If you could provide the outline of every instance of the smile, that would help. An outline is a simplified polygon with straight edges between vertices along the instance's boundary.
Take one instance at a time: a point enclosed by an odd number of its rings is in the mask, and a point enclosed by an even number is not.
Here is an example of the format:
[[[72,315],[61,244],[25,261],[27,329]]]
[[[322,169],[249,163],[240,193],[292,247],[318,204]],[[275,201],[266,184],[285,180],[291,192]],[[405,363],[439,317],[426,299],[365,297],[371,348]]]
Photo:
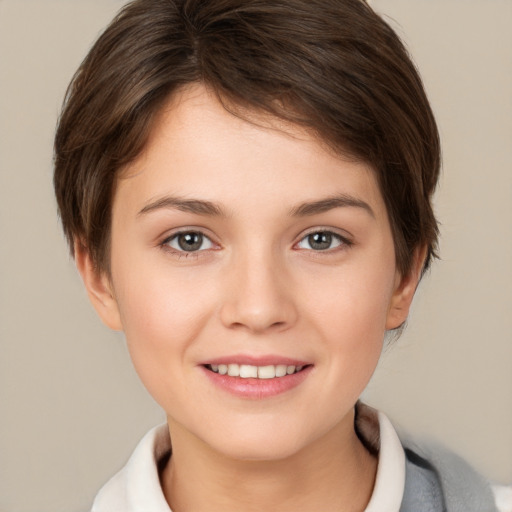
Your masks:
[[[285,365],[272,365],[258,366],[242,364],[213,364],[205,366],[210,370],[221,375],[227,375],[231,377],[239,377],[243,379],[255,378],[258,379],[269,379],[280,378],[300,372],[304,368],[303,366]]]
[[[295,360],[277,356],[255,357],[239,356],[209,361],[199,365],[210,383],[223,391],[242,399],[259,400],[265,399],[280,395],[300,386],[312,373],[314,365],[305,361]],[[229,359],[234,360],[238,363],[231,363]]]

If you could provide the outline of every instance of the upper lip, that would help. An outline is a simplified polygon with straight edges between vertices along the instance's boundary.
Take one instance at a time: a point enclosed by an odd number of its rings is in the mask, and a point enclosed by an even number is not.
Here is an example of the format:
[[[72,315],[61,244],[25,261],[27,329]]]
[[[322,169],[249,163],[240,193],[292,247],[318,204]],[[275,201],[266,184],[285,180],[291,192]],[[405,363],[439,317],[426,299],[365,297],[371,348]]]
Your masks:
[[[259,366],[281,365],[292,366],[305,366],[311,364],[310,362],[298,359],[277,355],[265,355],[261,356],[251,355],[237,354],[235,355],[225,356],[209,359],[201,363],[203,365],[218,365],[223,364],[227,365],[232,364]]]

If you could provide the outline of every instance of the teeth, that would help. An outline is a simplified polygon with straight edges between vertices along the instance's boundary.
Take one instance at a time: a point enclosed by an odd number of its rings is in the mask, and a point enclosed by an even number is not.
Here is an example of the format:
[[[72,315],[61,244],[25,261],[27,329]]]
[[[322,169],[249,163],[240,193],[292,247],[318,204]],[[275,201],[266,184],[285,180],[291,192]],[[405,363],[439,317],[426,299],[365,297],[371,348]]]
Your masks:
[[[223,364],[211,365],[209,367],[212,371],[221,375],[227,375],[231,377],[249,378],[270,379],[282,377],[296,373],[302,370],[304,366],[282,365],[271,365],[261,366],[245,365],[231,364],[227,365]]]
[[[277,365],[275,371],[276,377],[282,377],[286,375],[287,373],[287,366],[285,365]]]
[[[276,377],[276,367],[272,365],[267,366],[257,367],[258,374],[258,378],[261,379],[271,379]]]
[[[229,364],[227,374],[232,377],[238,377],[240,374],[240,368],[238,364]]]
[[[242,378],[257,378],[258,376],[258,369],[256,366],[244,365],[240,365],[240,369],[239,376]]]

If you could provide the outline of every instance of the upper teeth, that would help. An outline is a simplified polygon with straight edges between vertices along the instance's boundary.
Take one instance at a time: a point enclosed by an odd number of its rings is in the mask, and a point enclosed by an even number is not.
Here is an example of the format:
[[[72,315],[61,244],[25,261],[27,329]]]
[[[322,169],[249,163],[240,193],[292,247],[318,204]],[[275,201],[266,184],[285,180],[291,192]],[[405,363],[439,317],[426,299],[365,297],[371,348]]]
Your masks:
[[[271,379],[277,377],[281,377],[295,373],[302,370],[303,366],[282,365],[252,366],[254,365],[225,364],[213,365],[213,364],[208,367],[213,371],[222,375],[228,375],[232,377],[248,378]]]

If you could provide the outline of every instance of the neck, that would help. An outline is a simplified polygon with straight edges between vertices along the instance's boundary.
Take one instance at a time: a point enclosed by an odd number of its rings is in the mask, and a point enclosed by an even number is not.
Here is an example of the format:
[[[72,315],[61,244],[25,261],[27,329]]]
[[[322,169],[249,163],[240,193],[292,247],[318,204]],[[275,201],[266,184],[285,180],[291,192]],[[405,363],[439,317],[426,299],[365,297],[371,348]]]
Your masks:
[[[215,451],[180,426],[169,421],[173,450],[173,454],[162,475],[162,484],[165,496],[173,512],[186,512],[200,510],[215,512],[234,510],[242,512],[271,511],[287,512],[296,511],[350,512],[363,511],[370,499],[374,484],[377,466],[377,461],[360,442],[353,429],[353,411],[347,418],[324,436],[286,459],[266,461],[251,461],[229,458]]]

